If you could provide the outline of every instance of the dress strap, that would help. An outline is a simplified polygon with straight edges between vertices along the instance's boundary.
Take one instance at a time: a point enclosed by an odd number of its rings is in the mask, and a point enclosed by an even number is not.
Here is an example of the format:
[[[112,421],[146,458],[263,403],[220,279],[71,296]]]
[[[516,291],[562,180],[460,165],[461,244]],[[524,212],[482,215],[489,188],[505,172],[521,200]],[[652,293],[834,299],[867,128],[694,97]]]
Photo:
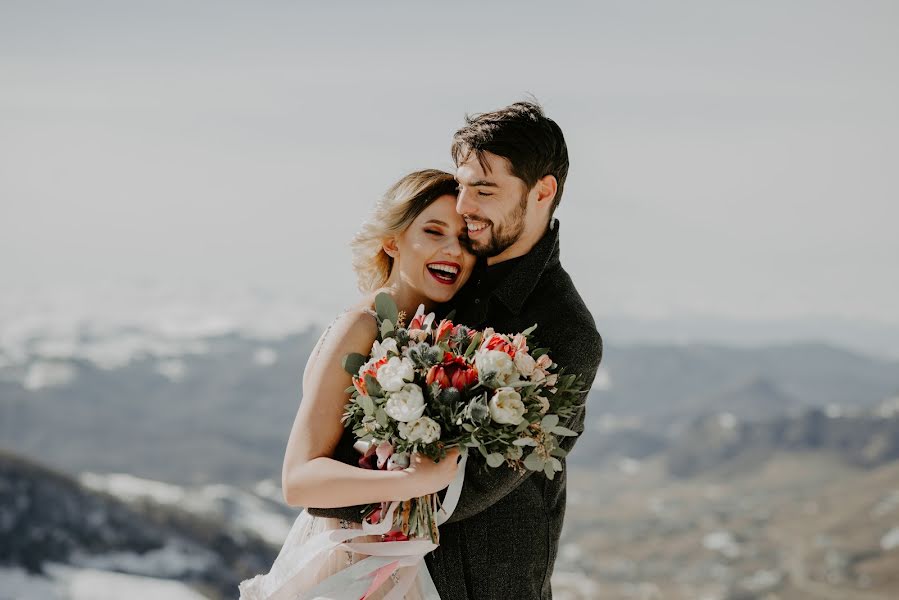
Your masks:
[[[376,311],[369,307],[366,307],[362,310],[367,314],[368,314],[373,317],[377,322],[378,316],[378,315]]]

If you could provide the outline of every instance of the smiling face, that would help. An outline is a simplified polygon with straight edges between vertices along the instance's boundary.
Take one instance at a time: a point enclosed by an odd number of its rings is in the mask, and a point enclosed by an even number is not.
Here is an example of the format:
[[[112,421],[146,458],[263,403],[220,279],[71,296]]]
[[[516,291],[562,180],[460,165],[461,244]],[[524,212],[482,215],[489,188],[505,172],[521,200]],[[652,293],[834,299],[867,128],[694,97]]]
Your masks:
[[[537,220],[542,218],[533,207],[532,197],[534,190],[528,190],[523,180],[512,174],[506,159],[490,152],[483,152],[484,166],[475,153],[471,152],[457,167],[455,178],[459,185],[456,211],[464,217],[468,230],[469,248],[474,254],[498,259],[493,263],[528,251],[517,246],[523,246],[526,231],[539,227]]]
[[[438,198],[423,210],[403,232],[385,243],[385,250],[395,259],[390,278],[430,301],[441,303],[450,300],[469,278],[476,259],[463,245],[466,229],[465,221],[456,211],[456,198],[450,194]]]

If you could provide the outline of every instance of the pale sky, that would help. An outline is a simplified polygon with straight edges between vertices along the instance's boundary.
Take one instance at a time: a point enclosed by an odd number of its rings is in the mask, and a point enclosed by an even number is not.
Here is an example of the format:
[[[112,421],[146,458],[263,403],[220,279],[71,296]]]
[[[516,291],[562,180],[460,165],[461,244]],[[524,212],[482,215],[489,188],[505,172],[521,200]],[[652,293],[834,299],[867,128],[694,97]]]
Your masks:
[[[347,243],[380,193],[407,171],[427,167],[450,169],[449,142],[467,112],[489,111],[533,93],[566,134],[572,166],[560,210],[562,260],[594,314],[645,316],[697,314],[744,318],[828,316],[899,324],[899,6],[896,2],[786,1],[475,3],[359,2],[310,7],[300,2],[0,2],[0,285],[157,281],[311,290],[343,307],[356,292]]]

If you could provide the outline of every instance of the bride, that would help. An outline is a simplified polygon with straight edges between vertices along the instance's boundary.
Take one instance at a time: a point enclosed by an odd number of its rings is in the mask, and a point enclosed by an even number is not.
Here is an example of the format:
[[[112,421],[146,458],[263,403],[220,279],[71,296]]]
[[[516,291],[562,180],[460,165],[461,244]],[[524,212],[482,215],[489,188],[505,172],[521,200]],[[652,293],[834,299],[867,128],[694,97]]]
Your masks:
[[[453,450],[438,463],[413,453],[408,468],[395,470],[373,470],[358,468],[332,458],[345,429],[340,422],[353,378],[342,368],[342,358],[349,353],[369,354],[379,331],[372,307],[377,293],[388,292],[408,317],[414,314],[420,303],[427,309],[451,299],[469,278],[476,259],[461,245],[467,226],[455,209],[457,184],[451,174],[432,169],[414,172],[402,178],[387,191],[352,242],[353,264],[363,296],[329,325],[312,351],[303,375],[303,397],[288,439],[282,473],[283,496],[289,506],[331,508],[408,499],[434,493],[446,488],[456,476],[458,449]],[[299,515],[269,573],[240,582],[240,600],[299,599],[323,580],[366,557],[339,546],[320,555],[298,570],[297,565],[308,558],[304,543],[327,530],[361,528],[358,522],[311,516],[305,511]],[[382,598],[394,586],[390,579],[370,599]],[[378,541],[379,536],[354,537],[354,543]],[[405,597],[420,598],[417,585]]]

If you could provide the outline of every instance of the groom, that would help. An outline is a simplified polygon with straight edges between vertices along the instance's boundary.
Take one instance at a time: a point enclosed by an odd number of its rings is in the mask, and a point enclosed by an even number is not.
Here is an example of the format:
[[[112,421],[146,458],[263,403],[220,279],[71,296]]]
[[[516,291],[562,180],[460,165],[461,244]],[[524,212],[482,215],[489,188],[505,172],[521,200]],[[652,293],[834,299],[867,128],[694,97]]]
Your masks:
[[[560,263],[559,221],[552,216],[561,199],[569,165],[567,149],[561,129],[535,103],[519,102],[499,110],[467,118],[467,124],[454,135],[452,150],[459,190],[456,208],[468,224],[468,247],[480,259],[467,284],[439,314],[455,308],[455,322],[478,328],[491,327],[502,333],[515,333],[537,324],[533,337],[567,373],[580,374],[589,390],[602,356],[602,341],[592,316]],[[549,600],[552,596],[550,583],[565,511],[567,469],[550,481],[543,474],[519,473],[503,465],[484,472],[476,455],[467,462],[463,491],[452,517],[440,527],[440,546],[424,559],[442,600]],[[583,408],[564,425],[579,433],[585,429]],[[308,509],[312,515],[349,518],[344,509]],[[560,444],[569,451],[578,437],[565,437]]]
[[[468,225],[469,249],[480,258],[469,281],[452,301],[456,322],[481,329],[488,326],[502,333],[520,332],[537,323],[533,337],[567,373],[581,374],[589,390],[602,356],[602,342],[592,316],[560,263],[560,225],[552,216],[561,199],[569,165],[567,147],[560,127],[535,103],[519,102],[499,110],[467,118],[467,124],[454,135],[452,150],[459,190],[456,208]],[[551,481],[541,474],[516,472],[504,466],[484,472],[476,460],[468,460],[462,496],[451,518],[441,528],[441,545],[425,559],[442,600],[509,599],[548,600],[552,596],[550,583],[565,511],[567,469]],[[565,425],[580,433],[584,428],[583,409]],[[570,451],[577,437],[562,438],[562,447]]]

